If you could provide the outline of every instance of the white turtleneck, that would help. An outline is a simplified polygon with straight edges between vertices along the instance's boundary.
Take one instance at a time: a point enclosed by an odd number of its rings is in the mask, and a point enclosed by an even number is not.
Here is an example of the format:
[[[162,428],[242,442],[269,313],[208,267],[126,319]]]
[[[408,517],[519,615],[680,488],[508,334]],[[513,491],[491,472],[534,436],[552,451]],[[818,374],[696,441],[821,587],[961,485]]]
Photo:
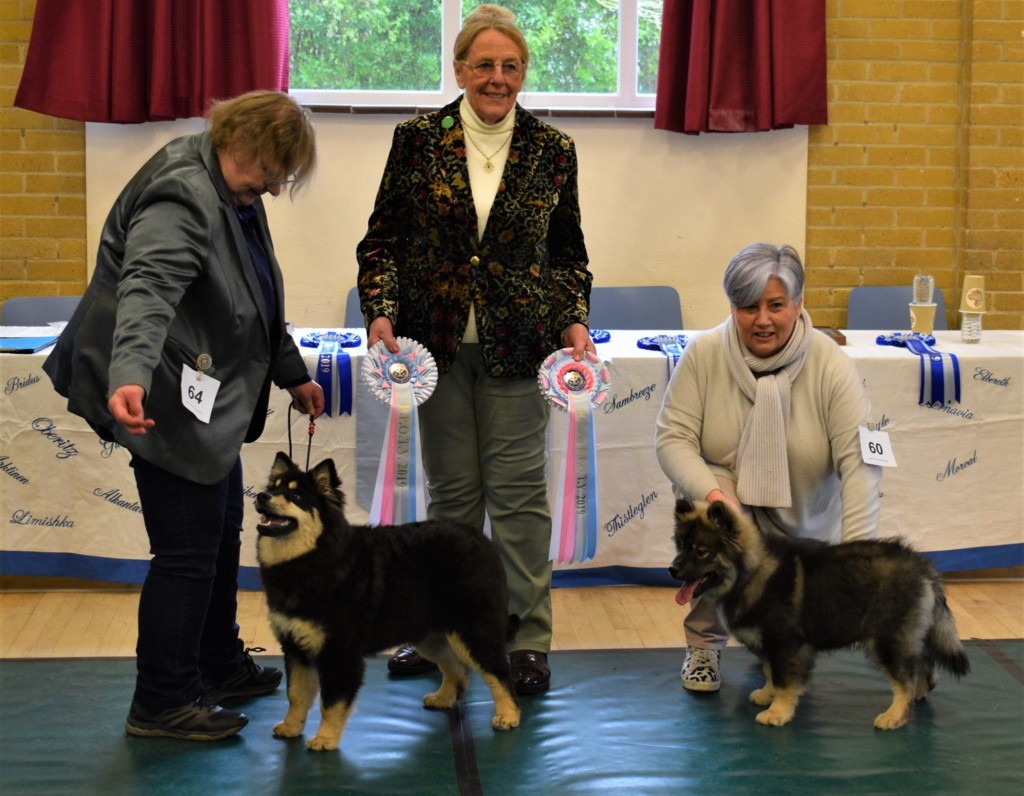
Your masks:
[[[505,117],[494,125],[488,125],[481,121],[464,96],[460,104],[460,115],[466,140],[466,157],[471,189],[478,222],[478,238],[482,239],[489,215],[500,184],[510,148],[511,136],[515,123],[515,108],[513,107]],[[478,343],[474,306],[471,310],[463,343]],[[484,169],[488,159],[493,167],[491,171]]]

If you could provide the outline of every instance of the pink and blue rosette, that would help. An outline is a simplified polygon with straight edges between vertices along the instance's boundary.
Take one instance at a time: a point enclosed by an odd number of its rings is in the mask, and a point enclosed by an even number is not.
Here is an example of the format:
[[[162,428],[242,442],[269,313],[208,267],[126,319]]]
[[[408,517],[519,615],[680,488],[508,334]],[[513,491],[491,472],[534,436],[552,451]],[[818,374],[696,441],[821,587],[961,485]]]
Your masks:
[[[431,353],[419,343],[409,338],[398,337],[399,352],[392,354],[380,341],[369,349],[362,363],[361,375],[373,395],[390,407],[369,519],[373,525],[390,525],[426,519],[426,479],[423,469],[417,407],[429,398],[437,384],[437,368]]]
[[[567,439],[564,458],[560,467],[558,487],[554,510],[550,558],[560,563],[578,563],[592,559],[596,555],[598,534],[596,445],[593,409],[605,402],[609,393],[610,379],[607,364],[600,361],[596,355],[588,353],[581,361],[573,360],[573,348],[565,348],[548,356],[542,364],[538,376],[541,392],[549,402],[568,413]]]

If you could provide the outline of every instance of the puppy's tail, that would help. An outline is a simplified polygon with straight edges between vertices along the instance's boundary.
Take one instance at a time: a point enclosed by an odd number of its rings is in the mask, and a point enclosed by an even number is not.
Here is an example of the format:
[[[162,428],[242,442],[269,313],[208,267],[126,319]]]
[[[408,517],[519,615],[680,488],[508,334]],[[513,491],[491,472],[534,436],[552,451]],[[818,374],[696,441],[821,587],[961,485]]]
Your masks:
[[[933,584],[935,599],[933,611],[933,621],[926,638],[925,643],[928,651],[935,662],[958,678],[967,674],[971,668],[964,648],[960,640],[953,616],[948,607],[943,587],[937,579]]]
[[[512,644],[518,632],[520,625],[520,617],[516,614],[510,614],[509,616],[506,637],[506,641],[508,645]]]

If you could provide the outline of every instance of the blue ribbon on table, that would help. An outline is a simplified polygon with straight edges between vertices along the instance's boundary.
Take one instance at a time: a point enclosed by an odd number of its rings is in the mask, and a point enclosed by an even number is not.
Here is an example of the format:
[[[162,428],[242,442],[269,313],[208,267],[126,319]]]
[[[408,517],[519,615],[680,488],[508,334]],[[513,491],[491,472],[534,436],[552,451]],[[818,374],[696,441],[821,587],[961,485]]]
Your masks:
[[[666,357],[668,364],[668,375],[671,376],[682,355],[682,351],[688,342],[686,336],[679,334],[662,334],[638,338],[637,347],[646,350],[660,350]]]
[[[353,387],[350,358],[337,341],[328,341],[320,343],[316,373],[316,381],[321,386],[324,395],[325,413],[329,416],[345,414],[352,415],[353,395]]]
[[[590,329],[589,332],[592,341],[597,344],[611,341],[611,335],[607,330],[599,329]]]
[[[961,401],[961,384],[958,358],[954,354],[941,352],[934,348],[935,336],[918,333],[895,332],[888,335],[879,335],[876,339],[877,344],[902,347],[919,356],[920,372],[919,405],[932,406]]]

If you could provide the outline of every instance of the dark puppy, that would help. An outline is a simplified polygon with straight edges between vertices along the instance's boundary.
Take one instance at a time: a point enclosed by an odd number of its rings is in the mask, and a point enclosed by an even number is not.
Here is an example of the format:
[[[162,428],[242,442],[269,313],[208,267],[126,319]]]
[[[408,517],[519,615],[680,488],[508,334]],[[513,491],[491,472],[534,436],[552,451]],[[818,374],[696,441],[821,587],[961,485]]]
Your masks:
[[[439,664],[443,677],[439,690],[424,697],[424,706],[437,709],[452,708],[467,684],[469,668],[478,671],[490,689],[496,706],[491,726],[502,731],[518,726],[521,715],[511,690],[507,643],[519,620],[507,616],[507,588],[503,565],[487,537],[465,525],[429,521],[397,526],[350,526],[343,514],[343,497],[333,461],[327,459],[306,473],[281,452],[277,455],[266,490],[255,498],[260,515],[257,555],[268,604],[270,624],[284,651],[289,707],[286,718],[273,729],[276,737],[300,736],[319,687],[323,715],[315,736],[306,743],[311,750],[336,749],[364,678],[364,657],[401,644],[414,644],[422,655]]]
[[[719,611],[733,635],[761,659],[767,684],[749,695],[753,703],[767,708],[755,717],[761,724],[782,725],[792,720],[798,700],[807,688],[817,651],[861,645],[890,681],[894,695],[892,705],[873,721],[878,729],[895,729],[906,724],[912,702],[935,688],[937,664],[958,677],[969,672],[969,663],[959,637],[937,572],[928,560],[897,540],[859,541],[833,545],[797,540],[778,534],[767,535],[732,506],[722,502],[707,504],[677,500],[674,541],[678,553],[668,570],[674,579],[685,581],[676,598],[681,605],[702,594],[715,600]]]

